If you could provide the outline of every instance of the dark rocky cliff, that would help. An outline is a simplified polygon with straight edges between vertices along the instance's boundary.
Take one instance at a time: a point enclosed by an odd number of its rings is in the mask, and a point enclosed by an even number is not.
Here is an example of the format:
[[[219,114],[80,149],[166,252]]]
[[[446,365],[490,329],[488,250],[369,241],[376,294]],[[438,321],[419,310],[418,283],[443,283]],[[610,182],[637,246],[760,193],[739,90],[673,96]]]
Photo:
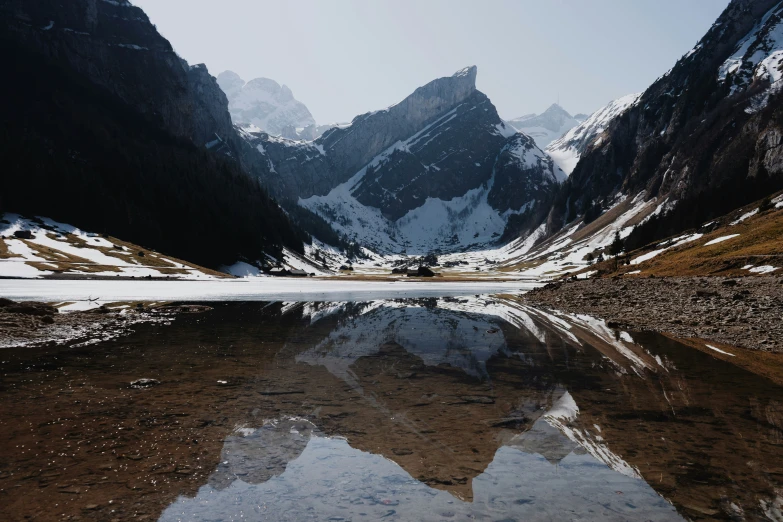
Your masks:
[[[210,266],[233,262],[239,257],[261,259],[265,252],[276,254],[285,246],[301,251],[303,237],[255,179],[243,172],[235,158],[245,145],[231,125],[226,98],[204,66],[188,66],[156,30],[142,10],[125,1],[77,0],[68,2],[8,0],[0,4],[1,53],[8,77],[17,81],[1,83],[0,95],[6,101],[0,109],[0,160],[3,164],[1,210],[43,215],[122,238]]]
[[[642,191],[648,199],[654,197],[669,201],[674,210],[651,219],[633,233],[630,242],[638,243],[673,234],[722,214],[783,187],[783,159],[780,148],[783,119],[780,88],[767,77],[760,76],[748,81],[747,70],[721,78],[721,67],[736,51],[739,43],[765,20],[754,49],[769,53],[772,49],[762,37],[780,23],[781,7],[777,0],[733,0],[699,44],[647,90],[636,104],[612,122],[600,139],[592,142],[559,194],[547,222],[550,234],[560,230],[567,221],[607,205],[618,194],[635,195]]]

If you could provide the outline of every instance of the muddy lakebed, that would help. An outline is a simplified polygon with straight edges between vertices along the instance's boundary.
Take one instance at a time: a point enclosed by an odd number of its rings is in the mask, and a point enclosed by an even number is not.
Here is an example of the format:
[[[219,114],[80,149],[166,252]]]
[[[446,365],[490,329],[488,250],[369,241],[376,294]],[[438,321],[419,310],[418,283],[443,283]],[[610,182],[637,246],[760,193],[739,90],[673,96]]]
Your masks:
[[[165,321],[134,324],[128,334],[93,344],[0,349],[0,520],[152,520],[175,521],[258,520],[779,520],[783,509],[783,387],[768,379],[660,334],[617,330],[589,316],[543,311],[511,296],[466,296],[331,302],[216,302]]]

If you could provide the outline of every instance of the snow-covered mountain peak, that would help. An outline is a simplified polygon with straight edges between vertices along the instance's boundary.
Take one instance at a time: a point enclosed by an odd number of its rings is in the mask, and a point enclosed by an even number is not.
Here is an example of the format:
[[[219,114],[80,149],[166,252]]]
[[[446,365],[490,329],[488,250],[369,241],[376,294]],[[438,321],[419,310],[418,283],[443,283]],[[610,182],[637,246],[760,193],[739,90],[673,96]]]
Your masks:
[[[229,99],[236,96],[242,89],[246,82],[236,73],[232,71],[225,71],[217,76],[217,81],[221,89],[222,89]]]
[[[477,66],[473,65],[473,66],[466,67],[456,72],[452,76],[456,78],[471,78],[475,86],[475,81],[477,74]]]
[[[251,124],[267,133],[293,139],[298,139],[300,130],[315,124],[315,120],[305,105],[296,100],[290,88],[268,78],[257,78],[246,82],[237,74],[231,71],[225,71],[217,77],[218,84],[225,93],[229,101],[229,109],[233,122],[238,125]]]
[[[641,93],[624,96],[611,102],[594,113],[578,125],[572,128],[561,137],[548,145],[545,150],[554,161],[565,173],[570,174],[574,169],[582,154],[604,131],[611,121],[638,102]]]
[[[561,136],[566,132],[579,124],[580,122],[559,105],[555,103],[550,106],[545,112],[539,115],[533,114],[520,117],[508,121],[509,124],[519,131],[531,136],[539,147],[544,148],[553,141]]]
[[[475,88],[477,68],[472,66],[426,84],[398,103],[387,108],[357,116],[349,126],[333,128],[311,143],[280,143],[259,132],[248,132],[245,136],[253,151],[258,174],[281,200],[304,207],[328,221],[337,233],[378,252],[420,254],[436,251],[459,251],[496,242],[505,234],[511,220],[515,232],[523,229],[528,221],[544,212],[565,175],[529,136],[517,132],[500,118],[489,98]]]
[[[542,122],[549,123],[557,123],[561,124],[565,121],[573,118],[563,107],[556,103],[554,103],[548,107],[540,117]]]

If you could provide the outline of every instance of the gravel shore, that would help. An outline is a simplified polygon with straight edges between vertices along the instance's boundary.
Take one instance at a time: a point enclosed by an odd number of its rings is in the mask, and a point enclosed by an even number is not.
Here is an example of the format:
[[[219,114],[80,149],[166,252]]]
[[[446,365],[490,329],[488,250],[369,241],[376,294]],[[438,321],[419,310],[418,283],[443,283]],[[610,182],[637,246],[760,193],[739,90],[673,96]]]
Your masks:
[[[150,308],[140,304],[136,306],[127,305],[111,308],[103,306],[88,310],[63,313],[50,304],[30,301],[18,302],[0,298],[0,348],[10,348],[58,345],[78,346],[108,340],[130,333],[132,325],[154,322],[169,323],[177,314],[185,312],[190,313],[203,311],[206,307],[197,305],[165,306]]]
[[[632,330],[651,330],[685,338],[698,338],[755,350],[783,353],[783,276],[760,276],[739,278],[701,277],[670,277],[652,278],[630,277],[601,278],[553,283],[525,294],[524,299],[531,305],[547,307],[571,313],[582,313],[602,318],[612,326]]]

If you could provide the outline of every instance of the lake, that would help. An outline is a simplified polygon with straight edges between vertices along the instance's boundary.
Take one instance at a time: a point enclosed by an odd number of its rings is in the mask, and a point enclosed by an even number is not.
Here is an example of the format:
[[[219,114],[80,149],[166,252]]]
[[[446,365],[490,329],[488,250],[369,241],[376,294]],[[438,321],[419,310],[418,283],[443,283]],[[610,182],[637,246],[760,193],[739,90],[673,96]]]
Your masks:
[[[1,350],[0,395],[0,517],[4,520],[353,520],[780,520],[783,503],[783,388],[773,382],[660,334],[616,331],[595,318],[552,313],[526,306],[511,296],[480,295],[328,301],[212,302],[210,311],[180,315],[169,324],[141,324],[128,336],[91,346]]]

